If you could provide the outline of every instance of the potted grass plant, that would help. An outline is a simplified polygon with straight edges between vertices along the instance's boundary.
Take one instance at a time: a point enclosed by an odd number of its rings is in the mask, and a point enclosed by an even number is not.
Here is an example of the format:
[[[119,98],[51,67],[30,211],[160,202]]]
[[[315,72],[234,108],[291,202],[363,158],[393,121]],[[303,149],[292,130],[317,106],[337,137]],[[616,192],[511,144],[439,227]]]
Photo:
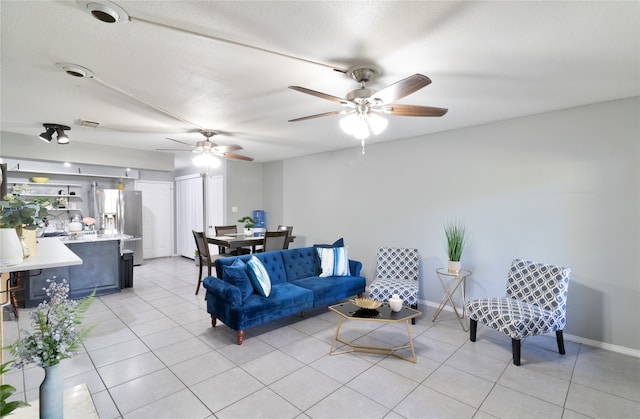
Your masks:
[[[458,221],[450,221],[444,225],[444,229],[447,242],[448,268],[449,272],[458,273],[461,268],[461,257],[466,241],[466,232],[464,224]]]

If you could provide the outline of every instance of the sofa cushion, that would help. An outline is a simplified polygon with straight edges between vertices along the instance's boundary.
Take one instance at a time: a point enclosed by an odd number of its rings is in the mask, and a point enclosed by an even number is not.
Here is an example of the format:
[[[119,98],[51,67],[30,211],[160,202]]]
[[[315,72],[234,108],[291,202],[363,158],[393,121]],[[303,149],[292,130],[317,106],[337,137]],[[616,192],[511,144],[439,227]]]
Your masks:
[[[315,247],[307,247],[305,248],[299,248],[289,249],[281,251],[285,271],[287,280],[290,282],[297,279],[317,276],[321,272],[318,254]]]
[[[322,277],[316,276],[293,281],[292,283],[302,288],[310,289],[314,294],[314,307],[335,303],[337,301],[353,296],[364,293],[366,284],[366,278],[359,276],[329,277]]]
[[[334,247],[332,248],[322,248],[318,249],[320,256],[322,273],[321,271],[320,277],[339,276],[350,276],[348,255],[346,247]]]
[[[233,285],[237,286],[240,290],[243,301],[250,296],[254,291],[253,285],[248,275],[246,264],[239,259],[236,259],[232,265],[226,266],[223,267],[223,280]]]
[[[259,294],[265,297],[269,297],[271,290],[271,283],[268,272],[265,267],[259,259],[254,256],[249,259],[247,263],[247,267],[248,275],[253,285],[254,290]]]
[[[289,283],[283,283],[279,284],[274,284],[269,297],[265,297],[255,293],[242,303],[242,307],[235,310],[232,314],[237,320],[232,322],[228,326],[236,330],[244,329],[250,327],[258,325],[289,315],[302,312],[313,307],[314,296],[312,291]]]

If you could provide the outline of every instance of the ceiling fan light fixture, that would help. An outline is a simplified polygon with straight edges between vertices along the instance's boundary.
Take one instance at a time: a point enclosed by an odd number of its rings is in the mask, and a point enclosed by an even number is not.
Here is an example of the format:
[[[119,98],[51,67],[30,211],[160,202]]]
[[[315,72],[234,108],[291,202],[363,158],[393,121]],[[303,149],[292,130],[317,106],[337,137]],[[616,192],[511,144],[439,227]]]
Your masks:
[[[126,11],[112,2],[105,0],[98,1],[82,1],[80,2],[93,17],[98,20],[105,23],[124,23],[129,21],[129,17]]]
[[[388,124],[388,120],[374,113],[370,113],[368,117],[368,123],[374,135],[378,135],[382,133],[386,128]]]
[[[222,162],[218,158],[211,154],[207,153],[203,153],[196,156],[192,160],[195,166],[200,167],[207,167],[216,168],[220,166]]]

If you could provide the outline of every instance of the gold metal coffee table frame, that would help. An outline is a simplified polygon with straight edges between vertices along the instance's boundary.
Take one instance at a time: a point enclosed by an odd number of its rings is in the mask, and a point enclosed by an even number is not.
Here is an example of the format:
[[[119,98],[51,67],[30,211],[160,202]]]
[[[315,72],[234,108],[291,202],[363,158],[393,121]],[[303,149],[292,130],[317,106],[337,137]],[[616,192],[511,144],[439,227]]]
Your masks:
[[[417,363],[417,359],[410,329],[409,320],[420,316],[422,313],[409,307],[405,306],[398,312],[393,312],[387,303],[374,310],[364,310],[351,302],[346,302],[327,307],[332,311],[336,313],[339,317],[329,354],[334,355],[355,352],[373,353],[393,356],[413,363]],[[404,345],[393,347],[383,347],[360,345],[341,339],[339,335],[343,320],[347,320],[390,323],[399,323],[404,322],[407,330],[408,342]],[[395,353],[398,351],[411,348],[412,358]],[[337,341],[349,347],[349,349],[334,349]]]

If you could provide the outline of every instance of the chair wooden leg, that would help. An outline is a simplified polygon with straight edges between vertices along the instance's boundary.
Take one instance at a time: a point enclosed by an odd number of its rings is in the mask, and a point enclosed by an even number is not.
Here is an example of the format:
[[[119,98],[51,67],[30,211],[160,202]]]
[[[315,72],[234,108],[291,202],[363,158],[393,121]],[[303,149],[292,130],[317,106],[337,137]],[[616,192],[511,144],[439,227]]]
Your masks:
[[[418,310],[418,306],[417,301],[415,304],[411,305],[411,308],[416,309],[414,310]],[[416,319],[415,317],[411,319],[412,326],[413,325],[417,324],[416,323]]]
[[[199,290],[201,282],[202,282],[202,271],[203,269],[202,264],[202,260],[200,260],[199,267],[199,273],[197,286],[196,290],[195,295],[198,295]]]
[[[215,316],[211,315],[211,321],[212,327],[216,327],[217,319]]]
[[[563,338],[563,332],[562,330],[558,330],[557,332],[556,330],[556,334],[558,349],[560,354],[563,355],[565,354],[565,350]]]
[[[477,320],[469,319],[469,327],[470,337],[470,341],[474,342],[476,341],[477,333]]]
[[[237,331],[237,345],[242,345],[244,338],[244,330],[241,330]]]
[[[513,339],[512,337],[512,345],[513,361],[514,365],[519,366],[520,366],[521,341],[518,339]]]

